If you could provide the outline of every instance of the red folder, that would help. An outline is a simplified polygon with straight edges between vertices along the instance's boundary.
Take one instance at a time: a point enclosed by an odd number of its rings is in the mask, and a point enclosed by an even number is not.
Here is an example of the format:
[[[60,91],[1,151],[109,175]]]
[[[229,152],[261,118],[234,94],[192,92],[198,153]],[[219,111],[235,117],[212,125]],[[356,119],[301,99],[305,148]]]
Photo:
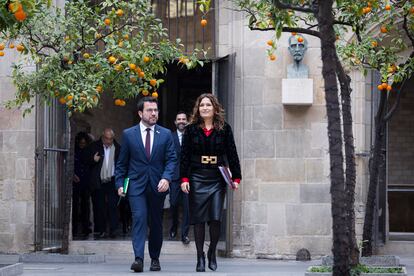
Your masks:
[[[225,181],[229,186],[230,188],[235,189],[236,187],[232,179],[232,175],[230,169],[228,167],[222,166],[218,166],[219,169],[222,176]]]

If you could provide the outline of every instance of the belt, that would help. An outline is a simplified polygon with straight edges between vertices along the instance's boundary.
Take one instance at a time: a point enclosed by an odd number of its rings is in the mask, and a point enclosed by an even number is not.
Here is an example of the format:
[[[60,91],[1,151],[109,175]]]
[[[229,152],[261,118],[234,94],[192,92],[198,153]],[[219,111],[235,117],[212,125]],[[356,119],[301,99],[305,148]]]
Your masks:
[[[202,164],[209,164],[214,165],[221,164],[223,159],[222,156],[212,155],[193,155],[192,158],[192,162]]]

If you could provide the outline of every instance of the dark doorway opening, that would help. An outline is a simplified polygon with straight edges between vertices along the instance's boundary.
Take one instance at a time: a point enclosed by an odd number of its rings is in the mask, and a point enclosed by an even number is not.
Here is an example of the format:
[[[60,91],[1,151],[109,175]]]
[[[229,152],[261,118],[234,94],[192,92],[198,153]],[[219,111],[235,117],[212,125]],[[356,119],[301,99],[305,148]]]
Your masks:
[[[176,63],[168,64],[166,74],[158,77],[166,80],[159,89],[159,108],[160,110],[158,124],[175,131],[174,120],[178,111],[183,111],[190,115],[192,111],[196,98],[203,93],[211,93],[212,89],[212,62],[207,62],[204,66],[189,70]],[[125,107],[114,106],[114,100],[110,91],[104,91],[99,108],[87,111],[82,114],[75,114],[73,119],[76,126],[75,133],[83,132],[90,133],[94,140],[100,139],[102,132],[105,128],[112,128],[115,133],[115,139],[122,145],[121,136],[123,129],[131,127],[139,122],[136,107],[139,98],[128,101]],[[165,204],[163,226],[165,239],[168,239],[171,222],[171,214],[168,199]],[[125,231],[121,221],[119,220],[117,240],[130,239],[130,231]],[[74,240],[91,240],[95,238],[91,233],[89,236],[73,237]],[[90,223],[93,224],[93,214],[91,205]],[[115,238],[108,237],[98,239],[101,240],[110,240]],[[192,235],[192,230],[189,238],[193,240]]]

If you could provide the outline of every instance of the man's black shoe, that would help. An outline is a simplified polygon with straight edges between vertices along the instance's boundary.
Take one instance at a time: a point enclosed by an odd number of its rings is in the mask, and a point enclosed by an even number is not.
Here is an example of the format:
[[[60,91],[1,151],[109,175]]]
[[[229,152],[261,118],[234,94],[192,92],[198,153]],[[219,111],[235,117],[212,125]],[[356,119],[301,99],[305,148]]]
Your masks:
[[[176,239],[175,238],[177,234],[178,233],[174,230],[170,230],[169,235],[170,240]]]
[[[188,236],[186,236],[182,238],[182,243],[186,245],[188,245],[190,242],[190,238],[189,240]]]
[[[141,258],[137,257],[136,257],[134,262],[133,262],[131,266],[131,270],[133,270],[135,272],[143,272],[143,260]]]
[[[161,269],[160,263],[158,259],[151,259],[151,262],[150,271],[160,271]]]

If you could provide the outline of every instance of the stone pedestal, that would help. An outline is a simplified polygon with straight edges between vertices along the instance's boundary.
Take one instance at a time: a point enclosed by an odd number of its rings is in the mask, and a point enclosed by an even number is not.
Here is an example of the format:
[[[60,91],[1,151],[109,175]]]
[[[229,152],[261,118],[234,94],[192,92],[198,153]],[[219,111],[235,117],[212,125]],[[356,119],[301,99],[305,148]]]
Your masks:
[[[313,105],[313,79],[305,79],[282,79],[282,105]]]

